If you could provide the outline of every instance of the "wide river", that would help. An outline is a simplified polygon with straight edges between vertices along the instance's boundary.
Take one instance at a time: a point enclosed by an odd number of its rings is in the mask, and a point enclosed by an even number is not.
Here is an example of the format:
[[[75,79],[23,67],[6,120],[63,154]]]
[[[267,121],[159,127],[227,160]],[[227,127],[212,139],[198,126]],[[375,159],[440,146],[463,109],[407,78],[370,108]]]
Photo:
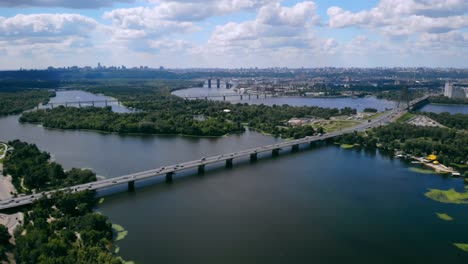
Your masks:
[[[172,184],[165,184],[162,179],[139,183],[135,192],[121,191],[125,186],[102,192],[106,200],[96,209],[127,230],[129,235],[116,243],[120,248],[119,256],[137,263],[409,263],[468,263],[468,254],[455,247],[452,243],[468,243],[468,205],[443,204],[426,198],[423,194],[430,188],[464,190],[463,180],[429,174],[421,174],[410,170],[410,165],[373,152],[347,150],[334,146],[322,146],[314,149],[305,149],[293,154],[286,148],[276,159],[265,155],[252,164],[246,160],[235,160],[233,169],[224,169],[222,164],[209,167],[205,176],[197,176],[192,170],[177,176]],[[72,131],[50,130],[37,125],[17,123],[18,116],[0,117],[0,141],[19,139],[33,143],[52,154],[55,160],[68,168],[74,167],[91,168],[99,175],[112,177],[216,154],[225,153],[261,145],[275,143],[277,139],[252,132],[220,138],[206,138],[147,136],[107,134],[87,131]],[[455,219],[449,222],[440,220],[435,213],[446,213]],[[56,102],[63,101],[61,96],[72,96],[66,92],[57,92]]]
[[[323,98],[301,97],[270,97],[257,99],[253,94],[249,100],[247,95],[243,95],[243,100],[240,100],[240,96],[226,97],[226,100],[233,103],[246,103],[250,104],[281,105],[286,104],[294,106],[316,106],[328,108],[329,107],[339,108],[350,107],[361,111],[365,108],[374,108],[382,111],[386,109],[394,108],[396,104],[395,102],[387,100],[380,100],[373,97],[359,98]],[[194,96],[219,95],[228,94],[238,94],[233,89],[217,88],[210,88],[205,87],[201,88],[191,88],[174,91],[173,94],[181,97]],[[215,97],[216,100],[223,100],[223,97]]]

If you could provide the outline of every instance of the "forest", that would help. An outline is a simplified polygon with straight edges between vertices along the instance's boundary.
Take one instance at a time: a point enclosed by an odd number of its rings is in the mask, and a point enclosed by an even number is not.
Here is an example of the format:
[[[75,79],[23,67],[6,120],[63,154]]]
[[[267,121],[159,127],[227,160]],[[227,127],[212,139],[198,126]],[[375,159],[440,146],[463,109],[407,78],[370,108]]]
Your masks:
[[[54,96],[54,92],[50,92],[46,90],[17,90],[9,89],[8,92],[0,89],[0,116],[2,116],[14,114],[18,114],[26,110],[32,109],[39,104],[48,102],[49,98]]]
[[[0,259],[6,259],[5,252],[13,252],[17,263],[76,263],[85,264],[89,263],[110,264],[123,263],[122,259],[114,256],[110,251],[112,245],[113,233],[111,225],[107,217],[92,210],[98,204],[94,192],[90,191],[75,193],[55,192],[50,199],[43,196],[33,203],[31,208],[27,208],[24,212],[24,223],[15,230],[15,246],[9,243],[10,236],[4,226],[0,224]],[[41,191],[79,184],[97,180],[95,173],[89,170],[73,169],[65,172],[61,165],[50,161],[50,155],[38,149],[36,145],[16,140],[8,143],[14,150],[6,156],[4,163],[4,173],[12,175],[15,186],[18,190],[26,189],[28,193],[33,189]]]
[[[356,144],[368,148],[379,148],[391,152],[399,150],[418,156],[422,156],[434,153],[438,156],[438,160],[444,164],[464,164],[467,162],[468,144],[468,136],[466,132],[448,128],[430,127],[422,127],[401,123],[392,123],[387,126],[381,126],[373,129],[366,133],[357,133],[347,134],[336,138],[336,142],[343,144]]]
[[[12,182],[18,192],[22,192],[31,193],[32,190],[41,191],[90,182],[96,180],[96,176],[91,170],[83,170],[74,168],[68,171],[64,171],[63,167],[58,163],[50,161],[50,154],[39,150],[36,145],[17,140],[8,142],[8,145],[12,147],[13,151],[7,155],[4,161],[4,168],[3,175],[12,175]]]
[[[17,263],[48,263],[81,264],[95,263],[100,264],[112,264],[123,263],[122,259],[113,255],[110,251],[112,245],[113,233],[111,225],[107,217],[97,212],[93,212],[96,202],[95,193],[90,191],[72,193],[55,192],[50,199],[43,197],[34,203],[31,209],[25,212],[24,224],[15,231],[16,246],[13,250]]]

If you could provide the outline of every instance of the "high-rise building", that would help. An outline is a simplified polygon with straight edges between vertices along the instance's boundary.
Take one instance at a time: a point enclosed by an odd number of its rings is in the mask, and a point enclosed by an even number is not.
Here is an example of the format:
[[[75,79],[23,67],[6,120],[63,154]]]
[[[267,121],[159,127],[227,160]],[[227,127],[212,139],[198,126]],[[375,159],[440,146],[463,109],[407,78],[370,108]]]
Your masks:
[[[451,98],[452,98],[453,90],[453,86],[448,82],[446,82],[445,85],[444,92],[444,96]]]
[[[448,81],[445,85],[444,92],[444,96],[448,97],[449,98],[459,98],[457,99],[467,98],[467,95],[464,87],[460,86],[462,85],[450,84]]]
[[[217,85],[216,83],[217,88],[220,88],[220,79],[217,79]]]
[[[208,88],[211,88],[212,86],[212,80],[210,79],[208,79]]]

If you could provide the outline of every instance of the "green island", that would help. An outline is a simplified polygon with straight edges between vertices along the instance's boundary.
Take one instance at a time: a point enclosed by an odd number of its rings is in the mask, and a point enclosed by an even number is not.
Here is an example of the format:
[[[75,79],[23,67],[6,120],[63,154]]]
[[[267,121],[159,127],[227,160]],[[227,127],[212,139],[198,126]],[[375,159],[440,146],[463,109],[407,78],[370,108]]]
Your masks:
[[[442,220],[447,221],[453,221],[453,217],[452,217],[445,213],[436,213],[436,214],[438,217],[439,218]]]
[[[356,109],[346,108],[341,109],[314,107],[293,107],[288,105],[274,106],[239,104],[206,100],[186,100],[170,94],[171,91],[178,89],[180,84],[176,82],[173,86],[150,84],[134,87],[123,86],[99,88],[89,88],[85,91],[107,95],[119,99],[125,106],[141,110],[135,113],[115,113],[109,108],[86,107],[82,108],[70,108],[60,107],[23,113],[19,122],[39,123],[49,128],[66,129],[86,129],[107,132],[174,135],[207,136],[221,136],[231,133],[244,132],[244,125],[267,134],[285,138],[299,138],[323,132],[323,128],[308,126],[292,126],[287,123],[292,118],[319,118],[328,119],[339,116],[348,116],[356,113]]]
[[[0,116],[12,115],[13,114],[18,114],[26,110],[32,109],[38,105],[42,103],[48,102],[49,98],[54,96],[56,93],[41,89],[32,89],[28,90],[14,89],[0,89]]]
[[[93,211],[98,202],[94,190],[75,193],[55,192],[50,199],[43,196],[27,208],[23,208],[24,222],[14,232],[15,246],[9,243],[10,237],[4,226],[0,225],[0,259],[7,260],[6,252],[12,252],[17,263],[95,263],[104,264],[125,263],[122,259],[113,255],[111,251],[113,246],[114,232],[112,225],[106,216]],[[69,186],[96,180],[96,176],[91,170],[72,169],[68,171],[64,171],[61,165],[50,161],[50,155],[39,150],[37,146],[16,140],[8,143],[13,147],[13,151],[7,155],[4,164],[5,168],[4,173],[11,174],[14,182],[20,192],[33,190],[40,191]],[[117,232],[118,238],[122,239],[127,233]]]
[[[425,193],[425,196],[435,201],[441,202],[441,203],[462,204],[468,204],[468,188],[467,186],[465,192],[461,193],[462,192],[458,192],[454,189],[445,190],[433,189],[429,189],[429,191]]]

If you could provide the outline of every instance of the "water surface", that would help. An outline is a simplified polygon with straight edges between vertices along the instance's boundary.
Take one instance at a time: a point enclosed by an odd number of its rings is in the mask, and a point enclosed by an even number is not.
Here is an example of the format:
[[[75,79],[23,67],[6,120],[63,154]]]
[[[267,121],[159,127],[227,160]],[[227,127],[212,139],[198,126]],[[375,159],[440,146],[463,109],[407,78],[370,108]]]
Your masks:
[[[140,263],[341,263],[467,263],[468,254],[456,248],[453,243],[468,243],[468,205],[440,204],[425,197],[424,193],[430,188],[463,190],[463,182],[459,179],[446,178],[432,174],[421,174],[411,171],[408,164],[371,152],[341,149],[335,146],[324,146],[292,154],[285,148],[277,159],[261,154],[259,161],[252,164],[247,159],[235,160],[233,169],[225,169],[222,163],[208,166],[205,176],[197,176],[194,171],[177,174],[173,184],[166,184],[160,179],[136,183],[137,189],[135,193],[127,193],[124,185],[100,193],[100,195],[115,193],[107,197],[98,210],[129,231],[128,237],[117,242],[122,258]],[[219,138],[199,138],[172,136],[153,136],[106,134],[87,131],[67,131],[46,129],[39,125],[17,123],[18,116],[0,117],[0,141],[19,139],[37,144],[40,148],[51,153],[56,160],[67,168],[76,167],[89,168],[106,177],[113,177],[216,154],[225,153],[277,142],[278,139],[251,132]],[[439,219],[435,213],[448,213],[455,221],[447,222]]]
[[[358,98],[349,98],[345,97],[341,98],[322,98],[300,97],[270,97],[257,99],[255,95],[252,95],[250,100],[247,95],[243,95],[243,100],[240,100],[240,96],[232,97],[226,97],[227,101],[234,103],[262,104],[269,105],[280,105],[287,104],[293,106],[316,106],[328,108],[340,108],[349,107],[357,109],[359,112],[367,108],[374,108],[380,111],[393,108],[397,105],[392,101],[382,99],[378,99],[374,97]],[[192,88],[174,91],[173,94],[181,97],[192,96],[219,95],[217,94],[238,94],[231,89],[219,88],[210,88],[205,87],[201,88]],[[212,98],[216,100],[224,100],[221,96],[220,98]]]

